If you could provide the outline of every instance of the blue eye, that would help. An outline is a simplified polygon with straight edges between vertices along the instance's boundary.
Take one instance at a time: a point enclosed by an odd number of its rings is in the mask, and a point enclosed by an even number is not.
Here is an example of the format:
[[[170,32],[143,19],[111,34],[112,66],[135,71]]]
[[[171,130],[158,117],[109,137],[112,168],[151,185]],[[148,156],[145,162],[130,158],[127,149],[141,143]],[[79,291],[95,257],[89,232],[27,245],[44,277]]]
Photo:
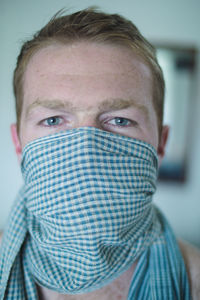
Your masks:
[[[124,127],[122,126],[126,126],[130,125],[130,120],[129,120],[125,118],[119,117],[114,118],[113,121],[112,119],[110,123],[113,125],[121,126]]]
[[[57,116],[48,118],[44,121],[44,125],[49,126],[55,126],[60,125],[60,124],[62,121],[60,117],[55,117]]]

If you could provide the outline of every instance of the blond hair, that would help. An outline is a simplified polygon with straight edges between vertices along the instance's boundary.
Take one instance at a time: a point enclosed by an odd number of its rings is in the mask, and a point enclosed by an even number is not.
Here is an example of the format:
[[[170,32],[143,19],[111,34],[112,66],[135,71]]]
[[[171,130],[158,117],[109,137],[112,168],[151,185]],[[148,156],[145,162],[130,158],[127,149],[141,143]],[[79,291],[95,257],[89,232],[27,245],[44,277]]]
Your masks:
[[[34,35],[32,39],[24,43],[19,54],[16,67],[14,73],[13,83],[16,102],[17,128],[19,133],[20,122],[23,102],[23,76],[30,58],[40,49],[52,44],[53,43],[58,43],[67,44],[82,40],[119,46],[120,45],[127,47],[140,56],[150,68],[153,76],[153,103],[157,116],[159,133],[161,133],[163,118],[164,92],[165,88],[164,80],[162,71],[157,61],[155,49],[141,34],[137,28],[132,22],[117,14],[110,14],[104,13],[94,8],[88,8],[72,14],[62,15],[62,11],[58,12],[41,30]]]

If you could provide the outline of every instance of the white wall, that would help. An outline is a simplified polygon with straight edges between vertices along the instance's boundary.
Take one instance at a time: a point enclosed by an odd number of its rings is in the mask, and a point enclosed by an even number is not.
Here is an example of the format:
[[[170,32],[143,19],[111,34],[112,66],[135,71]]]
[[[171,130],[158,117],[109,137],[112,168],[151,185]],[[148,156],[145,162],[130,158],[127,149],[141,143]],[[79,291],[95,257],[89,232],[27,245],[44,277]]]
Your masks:
[[[22,182],[20,171],[11,141],[9,129],[10,124],[15,121],[14,102],[12,91],[12,72],[14,68],[19,49],[22,41],[30,37],[33,32],[41,28],[56,11],[64,7],[74,10],[84,8],[90,5],[97,5],[108,12],[119,13],[131,19],[149,40],[167,42],[178,44],[193,45],[200,48],[200,20],[199,16],[200,8],[200,0],[170,0],[166,1],[158,0],[125,0],[121,1],[113,0],[98,0],[94,1],[90,0],[70,1],[61,0],[57,1],[53,0],[0,0],[0,39],[1,43],[0,68],[0,134],[1,138],[0,157],[0,190],[1,194],[0,225],[0,229],[3,229],[11,205]],[[196,104],[193,108],[193,119],[194,127],[191,133],[190,141],[190,159],[188,179],[186,184],[159,184],[157,193],[155,199],[159,206],[164,210],[177,234],[200,247],[200,145],[200,84],[199,85],[194,92],[196,99]],[[200,82],[200,67],[198,73],[198,82]]]

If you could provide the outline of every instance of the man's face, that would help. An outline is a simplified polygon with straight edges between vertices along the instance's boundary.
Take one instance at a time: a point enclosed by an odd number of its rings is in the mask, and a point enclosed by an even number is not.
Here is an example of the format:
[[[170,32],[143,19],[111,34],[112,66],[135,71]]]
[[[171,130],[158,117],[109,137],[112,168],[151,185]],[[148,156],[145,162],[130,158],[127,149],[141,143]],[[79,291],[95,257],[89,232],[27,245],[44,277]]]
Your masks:
[[[61,131],[86,126],[91,126],[95,127],[118,134],[142,140],[152,144],[155,148],[159,149],[159,144],[157,118],[153,105],[152,94],[152,76],[149,67],[144,64],[140,58],[129,50],[123,47],[117,47],[86,42],[79,42],[68,46],[62,45],[55,45],[49,46],[40,50],[31,58],[24,75],[24,96],[20,127],[19,137],[13,139],[16,147],[16,141],[18,144],[18,156],[21,156],[21,151],[27,143],[37,138]],[[14,128],[11,135],[15,135]]]

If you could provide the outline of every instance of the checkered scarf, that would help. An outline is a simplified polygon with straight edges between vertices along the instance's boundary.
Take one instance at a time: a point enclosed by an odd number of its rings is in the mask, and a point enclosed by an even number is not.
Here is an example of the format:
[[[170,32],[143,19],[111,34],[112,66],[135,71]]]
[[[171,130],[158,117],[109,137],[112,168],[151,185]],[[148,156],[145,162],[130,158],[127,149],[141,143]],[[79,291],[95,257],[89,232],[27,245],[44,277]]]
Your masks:
[[[15,204],[3,238],[2,247],[0,254],[0,299],[37,299],[36,283],[58,292],[71,294],[84,293],[100,288],[114,279],[130,267],[136,259],[140,258],[131,286],[128,299],[189,299],[189,288],[184,265],[172,233],[169,226],[152,204],[152,196],[155,191],[155,187],[157,175],[157,155],[155,149],[150,145],[144,142],[114,134],[93,128],[81,128],[38,139],[28,144],[23,150],[22,168],[25,184]],[[160,298],[155,295],[159,292],[164,295]],[[166,298],[168,294],[172,296]]]

